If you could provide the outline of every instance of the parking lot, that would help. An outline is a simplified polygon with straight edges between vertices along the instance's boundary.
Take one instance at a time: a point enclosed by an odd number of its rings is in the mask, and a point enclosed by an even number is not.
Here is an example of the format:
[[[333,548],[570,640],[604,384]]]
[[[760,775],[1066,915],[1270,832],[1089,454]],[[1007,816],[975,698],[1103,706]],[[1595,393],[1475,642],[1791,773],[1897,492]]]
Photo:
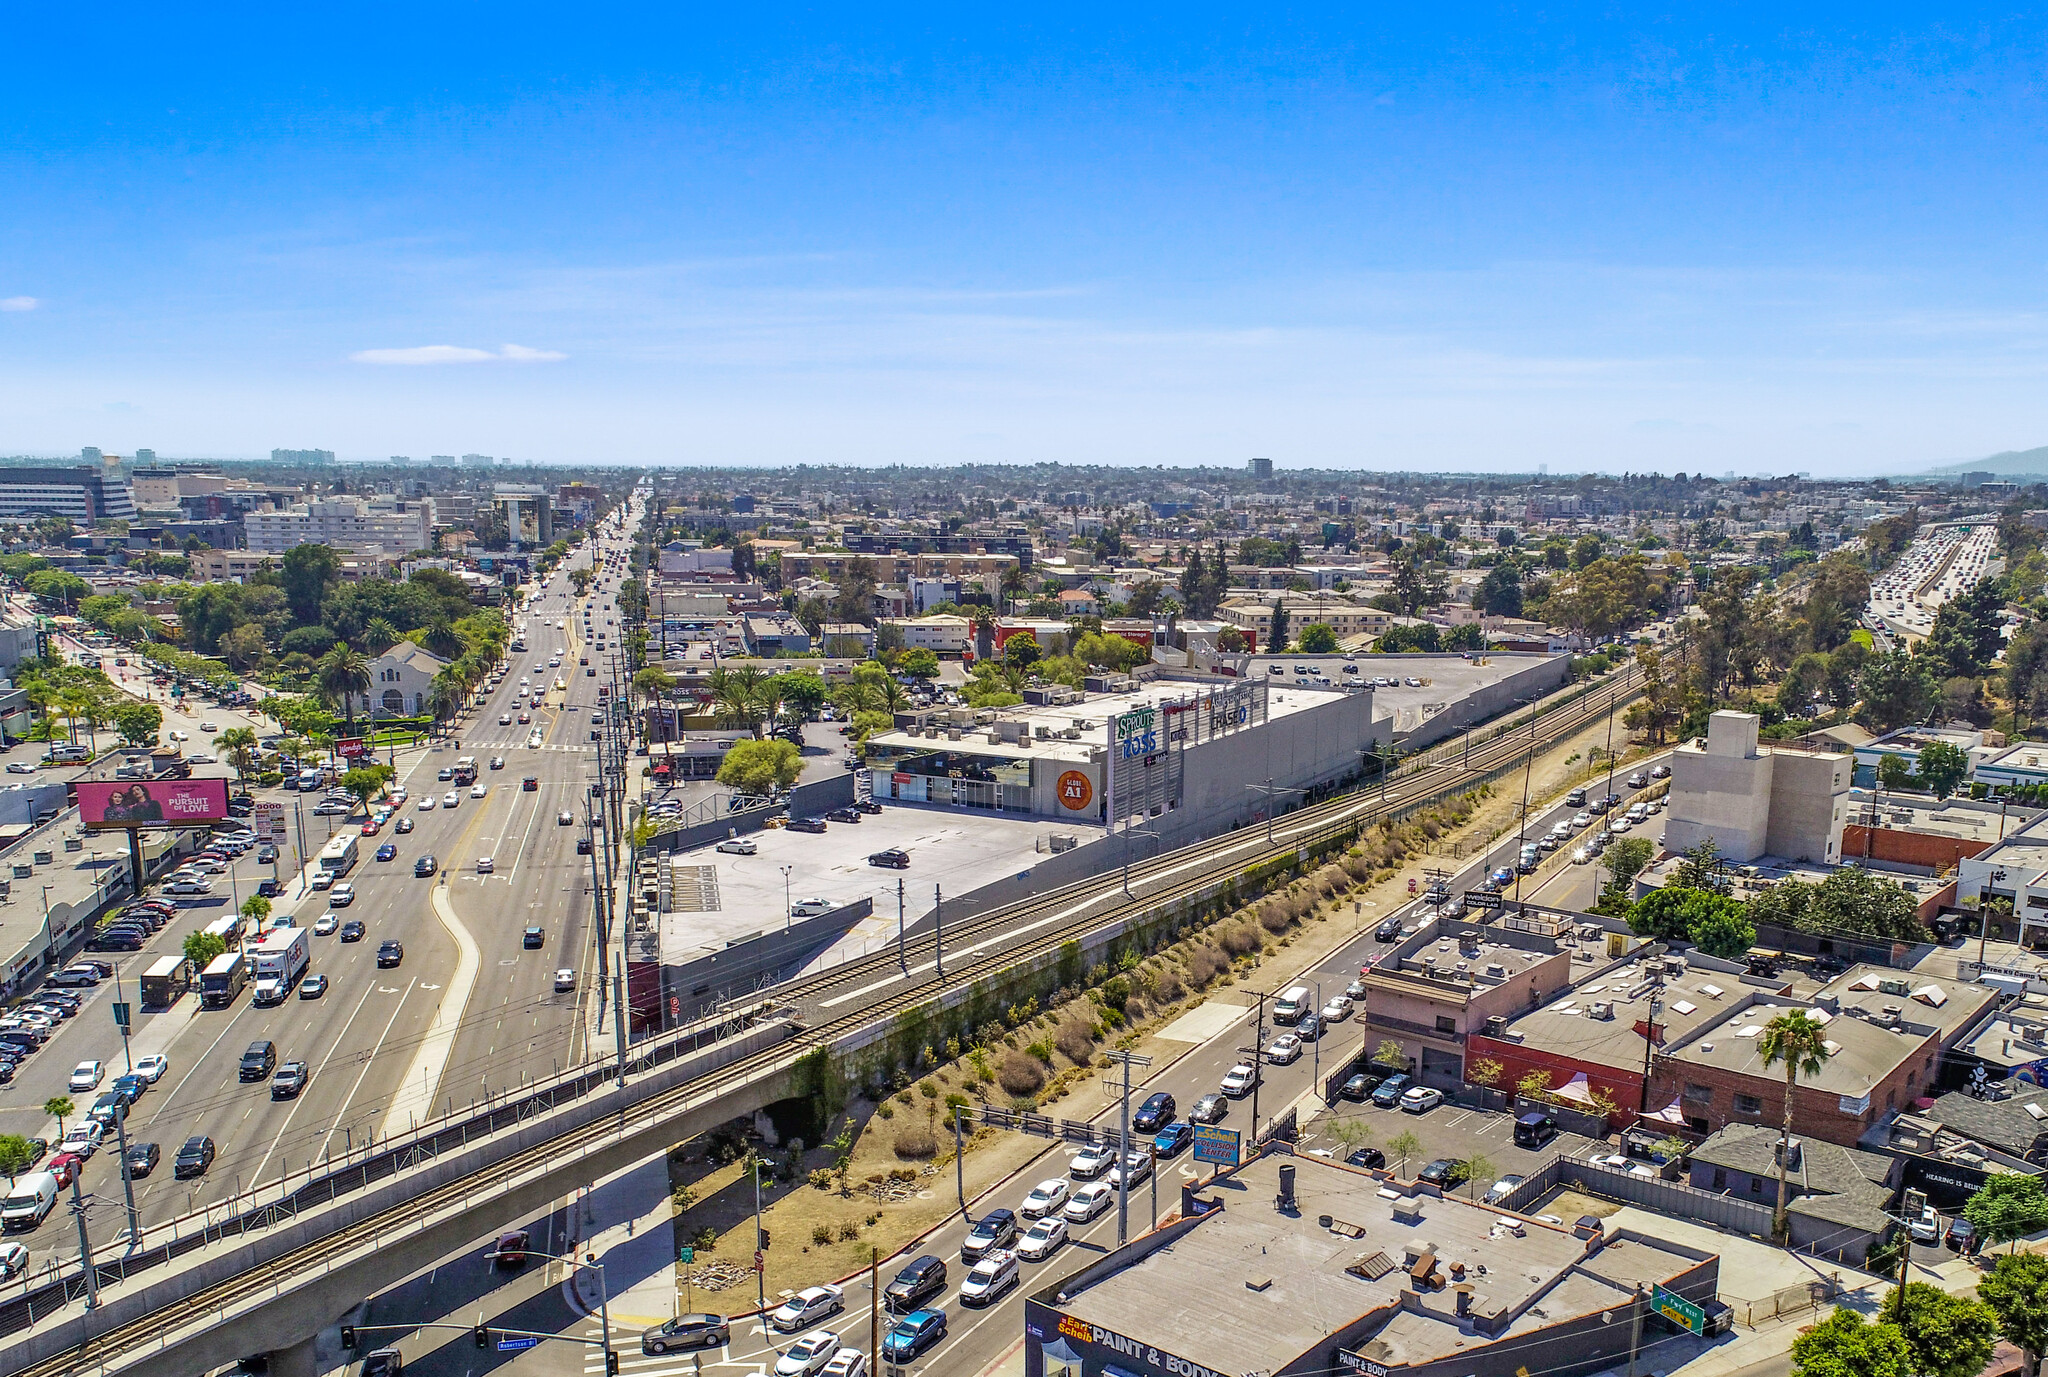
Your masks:
[[[1333,1109],[1318,1113],[1302,1127],[1299,1150],[1342,1160],[1349,1150],[1335,1135],[1338,1119],[1362,1122],[1371,1134],[1361,1144],[1387,1153],[1389,1167],[1400,1169],[1398,1155],[1387,1146],[1402,1133],[1412,1134],[1422,1146],[1408,1158],[1404,1177],[1413,1176],[1426,1162],[1437,1159],[1482,1162],[1480,1194],[1504,1175],[1529,1173],[1559,1154],[1579,1152],[1591,1146],[1593,1140],[1562,1131],[1539,1149],[1518,1148],[1513,1141],[1514,1114],[1462,1108],[1448,1102],[1420,1114],[1342,1101]]]

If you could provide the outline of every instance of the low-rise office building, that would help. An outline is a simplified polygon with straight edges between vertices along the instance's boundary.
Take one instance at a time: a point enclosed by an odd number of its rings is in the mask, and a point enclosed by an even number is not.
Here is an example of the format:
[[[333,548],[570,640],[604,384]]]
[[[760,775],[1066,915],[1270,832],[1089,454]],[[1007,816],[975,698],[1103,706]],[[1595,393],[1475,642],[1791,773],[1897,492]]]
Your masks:
[[[1702,1307],[1714,1302],[1719,1257],[1628,1229],[1586,1235],[1329,1162],[1268,1154],[1185,1196],[1182,1215],[1026,1295],[1024,1367],[1025,1377],[1216,1377],[1254,1372],[1276,1377],[1325,1377],[1334,1372],[1373,1377],[1575,1377],[1628,1363],[1634,1287],[1655,1283]]]
[[[325,544],[341,550],[398,555],[432,547],[436,505],[433,499],[404,499],[381,495],[372,499],[332,498],[299,503],[275,511],[251,511],[243,518],[246,543],[250,550],[282,553],[303,544]]]
[[[104,519],[133,520],[137,514],[130,486],[111,473],[90,465],[58,468],[0,468],[0,517],[65,517],[83,526]]]

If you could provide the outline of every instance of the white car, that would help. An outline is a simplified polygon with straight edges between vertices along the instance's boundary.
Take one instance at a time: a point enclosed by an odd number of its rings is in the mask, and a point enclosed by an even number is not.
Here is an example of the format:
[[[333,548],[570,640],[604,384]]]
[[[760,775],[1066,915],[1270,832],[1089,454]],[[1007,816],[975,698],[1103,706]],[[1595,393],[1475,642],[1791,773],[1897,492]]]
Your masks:
[[[1411,1086],[1400,1097],[1399,1108],[1405,1112],[1422,1113],[1432,1109],[1443,1102],[1444,1097],[1441,1091],[1429,1087]]]
[[[104,1077],[104,1065],[98,1060],[88,1060],[80,1063],[75,1067],[69,1078],[68,1089],[74,1093],[85,1093],[97,1089]]]
[[[162,1054],[151,1054],[138,1059],[135,1065],[135,1073],[150,1084],[156,1083],[168,1071],[168,1057]]]
[[[783,1332],[791,1332],[802,1329],[844,1309],[843,1293],[838,1286],[822,1285],[805,1289],[792,1296],[770,1314],[769,1322],[772,1327]]]
[[[751,839],[734,838],[719,843],[715,850],[722,853],[741,855],[755,855],[758,851],[758,844]]]
[[[422,795],[418,805],[418,811],[432,811],[437,807],[437,797],[430,792]]]
[[[1349,1017],[1353,1008],[1352,1001],[1346,996],[1339,994],[1328,1001],[1323,1007],[1320,1013],[1321,1020],[1325,1023],[1341,1022]]]
[[[311,889],[318,891],[323,891],[331,889],[335,882],[335,875],[331,872],[322,870],[315,873],[309,883]]]
[[[312,931],[314,936],[326,936],[331,935],[338,929],[340,920],[334,913],[330,912],[322,914],[315,922]]]
[[[867,1377],[868,1370],[866,1358],[860,1351],[849,1347],[843,1347],[835,1354],[822,1371],[821,1377]]]
[[[1016,1252],[1021,1259],[1034,1262],[1042,1261],[1056,1251],[1067,1241],[1068,1234],[1065,1220],[1057,1215],[1048,1215],[1037,1220],[1017,1245]]]
[[[569,968],[558,968],[554,976],[554,990],[558,993],[575,991],[576,986],[576,974],[574,970]]]
[[[1585,847],[1579,847],[1572,852],[1571,863],[1575,865],[1584,865],[1590,863],[1592,856],[1591,852]]]
[[[1115,1202],[1116,1193],[1106,1182],[1096,1181],[1083,1186],[1073,1194],[1062,1211],[1063,1218],[1071,1223],[1085,1223],[1095,1218]]]
[[[1297,1034],[1290,1033],[1280,1035],[1266,1048],[1264,1054],[1267,1061],[1273,1064],[1289,1064],[1300,1057],[1302,1049],[1302,1040]]]
[[[977,1262],[962,1283],[959,1298],[962,1304],[980,1306],[989,1304],[1021,1283],[1015,1254],[1008,1250],[997,1250],[986,1255]]]
[[[470,798],[483,798],[487,796],[488,788],[486,784],[480,782],[473,786],[470,792]]]
[[[476,860],[476,872],[480,875],[489,875],[494,874],[494,856],[482,856]]]
[[[1037,1219],[1055,1213],[1065,1204],[1071,1193],[1070,1183],[1064,1178],[1054,1178],[1040,1182],[1020,1205],[1018,1213],[1025,1219]]]
[[[1069,1161],[1070,1174],[1076,1179],[1089,1180],[1098,1177],[1114,1163],[1116,1154],[1113,1149],[1103,1145],[1090,1145],[1085,1147]]]
[[[101,1145],[105,1132],[105,1125],[95,1119],[85,1119],[73,1124],[64,1135],[60,1150],[75,1152],[84,1157],[91,1157]]]
[[[791,912],[793,916],[817,916],[830,912],[833,906],[829,901],[822,898],[813,897],[797,901],[792,906]]]
[[[331,908],[342,908],[351,906],[356,899],[356,891],[353,882],[344,881],[332,884],[328,901]]]
[[[808,1377],[824,1368],[840,1347],[838,1336],[830,1331],[820,1331],[802,1338],[778,1358],[773,1370],[777,1377]]]
[[[1150,1176],[1152,1164],[1150,1153],[1134,1151],[1127,1154],[1121,1164],[1110,1171],[1104,1183],[1113,1190],[1123,1186],[1125,1175],[1129,1173],[1129,1183],[1133,1186]]]
[[[1227,1072],[1221,1083],[1222,1093],[1233,1098],[1242,1098],[1250,1093],[1254,1085],[1258,1083],[1259,1075],[1257,1067],[1250,1063],[1240,1062]]]
[[[461,798],[459,791],[451,790],[444,795],[441,801],[441,806],[445,809],[455,809],[459,807]]]
[[[212,893],[212,884],[203,878],[188,877],[175,880],[165,887],[167,893],[182,895],[203,895]]]
[[[0,1280],[7,1280],[23,1274],[28,1268],[30,1257],[28,1248],[20,1242],[10,1241],[0,1245]]]

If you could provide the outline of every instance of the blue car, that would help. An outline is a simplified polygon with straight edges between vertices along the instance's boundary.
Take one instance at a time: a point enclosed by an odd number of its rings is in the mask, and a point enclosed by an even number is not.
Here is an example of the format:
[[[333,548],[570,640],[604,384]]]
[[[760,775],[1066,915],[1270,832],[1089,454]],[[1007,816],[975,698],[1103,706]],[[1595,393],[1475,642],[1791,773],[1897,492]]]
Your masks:
[[[386,842],[379,847],[375,854],[375,859],[380,862],[387,862],[393,860],[396,854],[396,848],[394,843]]]
[[[1172,1157],[1185,1148],[1192,1140],[1193,1127],[1187,1121],[1175,1121],[1163,1128],[1155,1137],[1154,1142],[1157,1153],[1162,1158]]]
[[[901,1364],[913,1359],[945,1337],[947,1328],[947,1317],[942,1309],[922,1309],[913,1312],[897,1322],[883,1338],[881,1346],[882,1357],[887,1362]]]

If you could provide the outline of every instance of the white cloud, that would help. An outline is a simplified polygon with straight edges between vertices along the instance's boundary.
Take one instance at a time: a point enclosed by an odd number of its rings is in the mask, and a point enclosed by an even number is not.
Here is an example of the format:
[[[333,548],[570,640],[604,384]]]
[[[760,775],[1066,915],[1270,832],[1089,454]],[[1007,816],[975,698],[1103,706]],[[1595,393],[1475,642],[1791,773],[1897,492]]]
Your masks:
[[[507,362],[547,362],[564,360],[568,355],[558,351],[542,350],[507,343],[498,351],[448,345],[438,345],[357,351],[349,356],[352,361],[380,365],[426,365]]]
[[[41,304],[38,298],[30,296],[14,296],[0,299],[0,311],[9,312],[25,312],[34,310]]]

